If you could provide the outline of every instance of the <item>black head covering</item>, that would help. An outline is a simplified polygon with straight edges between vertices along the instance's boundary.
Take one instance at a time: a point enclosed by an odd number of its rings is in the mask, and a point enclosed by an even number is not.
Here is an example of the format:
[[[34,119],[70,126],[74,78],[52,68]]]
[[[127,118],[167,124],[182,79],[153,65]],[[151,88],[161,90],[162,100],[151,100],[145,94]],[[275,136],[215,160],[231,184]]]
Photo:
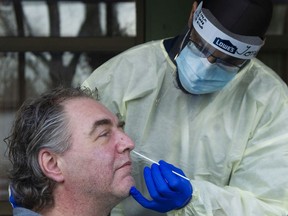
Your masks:
[[[258,36],[264,38],[266,32],[269,26],[271,19],[272,15],[273,7],[271,0],[203,0],[203,7],[209,10],[214,16],[225,28],[233,33],[241,35],[250,36]]]

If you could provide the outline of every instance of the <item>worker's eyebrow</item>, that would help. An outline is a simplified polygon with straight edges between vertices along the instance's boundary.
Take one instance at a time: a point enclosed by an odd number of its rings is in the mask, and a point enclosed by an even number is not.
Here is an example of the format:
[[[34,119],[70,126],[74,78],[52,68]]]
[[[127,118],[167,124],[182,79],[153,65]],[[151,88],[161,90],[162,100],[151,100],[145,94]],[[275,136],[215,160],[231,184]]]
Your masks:
[[[95,132],[97,128],[101,126],[106,125],[110,126],[113,125],[112,121],[109,119],[103,119],[95,121],[93,125],[89,134],[90,136]]]

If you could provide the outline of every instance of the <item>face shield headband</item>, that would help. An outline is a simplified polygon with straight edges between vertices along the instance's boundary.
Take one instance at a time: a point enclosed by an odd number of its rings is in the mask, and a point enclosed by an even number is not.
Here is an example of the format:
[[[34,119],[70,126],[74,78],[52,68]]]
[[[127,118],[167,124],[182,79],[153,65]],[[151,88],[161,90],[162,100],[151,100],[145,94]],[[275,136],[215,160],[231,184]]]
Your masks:
[[[205,41],[218,50],[230,56],[241,59],[251,59],[255,57],[262,46],[263,46],[264,42],[260,37],[254,36],[248,36],[238,35],[228,31],[220,24],[208,9],[202,8],[203,1],[198,6],[194,14],[193,19],[193,27],[197,32]]]

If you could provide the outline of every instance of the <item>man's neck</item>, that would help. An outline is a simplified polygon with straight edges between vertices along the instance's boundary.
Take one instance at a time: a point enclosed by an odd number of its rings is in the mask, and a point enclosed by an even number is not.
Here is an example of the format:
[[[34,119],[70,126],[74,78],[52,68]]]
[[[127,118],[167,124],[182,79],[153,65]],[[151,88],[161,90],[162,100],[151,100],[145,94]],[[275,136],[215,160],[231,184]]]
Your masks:
[[[112,201],[110,202],[107,201],[100,198],[91,197],[87,197],[83,195],[77,194],[77,196],[76,197],[70,194],[61,193],[55,194],[54,195],[54,204],[51,208],[47,209],[45,209],[39,213],[44,216],[69,216],[74,215],[97,216],[108,216],[114,206]]]
[[[112,209],[113,208],[106,208],[106,209],[102,207],[97,208],[96,206],[90,207],[84,204],[79,203],[69,207],[64,205],[62,206],[56,206],[50,209],[45,209],[40,212],[39,213],[44,216],[67,216],[76,215],[95,216],[108,216],[110,213]]]

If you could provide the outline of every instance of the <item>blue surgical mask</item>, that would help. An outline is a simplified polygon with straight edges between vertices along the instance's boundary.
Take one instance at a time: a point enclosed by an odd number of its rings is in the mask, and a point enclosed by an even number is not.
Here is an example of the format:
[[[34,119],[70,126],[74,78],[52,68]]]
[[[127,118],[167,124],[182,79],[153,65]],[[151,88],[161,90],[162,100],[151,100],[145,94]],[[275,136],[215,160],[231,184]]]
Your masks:
[[[234,67],[230,67],[222,65],[210,63],[207,58],[200,58],[197,54],[193,53],[189,47],[186,45],[179,55],[176,60],[178,71],[180,81],[185,90],[193,94],[203,94],[215,92],[222,89],[236,74],[240,68]],[[193,47],[193,44],[188,45]]]

